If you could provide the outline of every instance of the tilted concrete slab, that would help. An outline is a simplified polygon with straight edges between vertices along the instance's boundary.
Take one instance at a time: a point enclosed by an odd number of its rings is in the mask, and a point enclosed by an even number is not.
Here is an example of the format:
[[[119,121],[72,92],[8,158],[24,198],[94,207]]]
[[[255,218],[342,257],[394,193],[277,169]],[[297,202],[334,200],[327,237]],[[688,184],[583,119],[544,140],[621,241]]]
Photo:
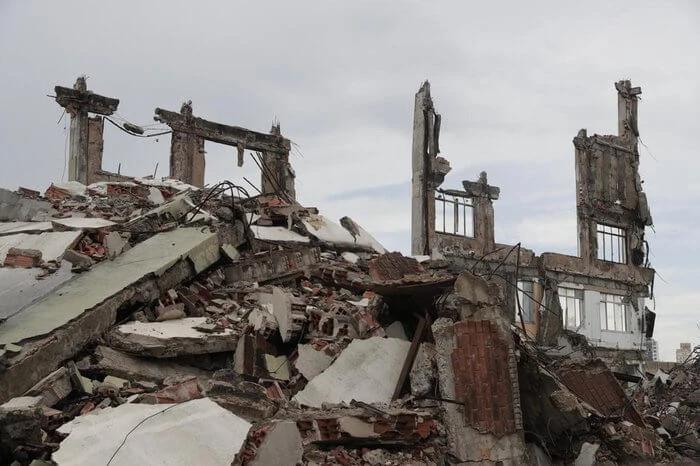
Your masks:
[[[141,380],[160,383],[168,377],[183,378],[194,376],[203,382],[209,379],[211,374],[204,370],[170,361],[136,357],[128,354],[123,353],[106,346],[99,346],[93,351],[98,361],[92,365],[90,369],[133,381]]]
[[[0,319],[5,319],[21,311],[25,307],[42,298],[73,277],[70,263],[63,262],[59,270],[40,279],[35,278],[42,270],[35,268],[10,268],[0,267]]]
[[[17,221],[15,222],[0,222],[0,236],[18,233],[34,233],[47,231],[51,231],[53,227],[50,221],[40,222],[23,222]]]
[[[207,397],[178,404],[135,404],[129,403],[80,416],[59,428],[58,432],[68,435],[51,458],[59,465],[88,466],[109,464],[113,466],[150,465],[172,465],[229,466],[245,441],[251,424],[221,407]]]
[[[80,231],[67,231],[63,232],[46,232],[39,234],[31,234],[21,233],[0,237],[0,263],[4,262],[6,255],[11,248],[28,249],[39,250],[42,254],[42,260],[46,262],[59,260],[66,250],[78,242],[82,234]]]
[[[184,355],[203,354],[236,350],[238,336],[230,328],[218,333],[209,333],[198,330],[197,326],[204,324],[208,320],[204,317],[191,317],[159,322],[146,322],[132,321],[118,326],[107,335],[111,346],[127,353],[160,358],[166,358]]]
[[[54,225],[55,229],[68,229],[72,230],[89,229],[87,230],[104,228],[113,226],[115,223],[109,220],[100,218],[74,217],[67,217],[69,218],[54,219],[50,222]]]
[[[196,273],[200,272],[219,259],[219,246],[216,234],[193,228],[182,228],[156,235],[137,245],[114,260],[102,262],[89,271],[66,283],[50,295],[11,317],[0,325],[0,345],[20,342],[45,335],[69,322],[149,274],[161,275],[182,258],[191,258]]]
[[[309,243],[310,239],[284,227],[278,226],[262,226],[252,225],[250,228],[254,238],[265,241],[286,242]]]
[[[295,395],[293,399],[301,404],[314,407],[321,407],[322,403],[348,403],[353,399],[368,403],[389,403],[395,389],[411,342],[393,338],[374,337],[364,340],[354,339],[329,368],[311,380],[302,391]]]

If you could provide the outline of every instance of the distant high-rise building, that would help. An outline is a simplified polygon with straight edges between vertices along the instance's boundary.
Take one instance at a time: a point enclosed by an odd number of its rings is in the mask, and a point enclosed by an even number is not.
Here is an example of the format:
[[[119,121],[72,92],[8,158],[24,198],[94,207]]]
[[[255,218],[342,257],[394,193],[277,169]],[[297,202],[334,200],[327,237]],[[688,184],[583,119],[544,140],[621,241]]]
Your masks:
[[[680,348],[676,350],[676,363],[682,363],[686,361],[690,355],[692,351],[691,344],[689,343],[680,343]]]
[[[651,338],[647,338],[645,344],[645,356],[648,361],[659,361],[659,352],[658,343],[655,339]]]

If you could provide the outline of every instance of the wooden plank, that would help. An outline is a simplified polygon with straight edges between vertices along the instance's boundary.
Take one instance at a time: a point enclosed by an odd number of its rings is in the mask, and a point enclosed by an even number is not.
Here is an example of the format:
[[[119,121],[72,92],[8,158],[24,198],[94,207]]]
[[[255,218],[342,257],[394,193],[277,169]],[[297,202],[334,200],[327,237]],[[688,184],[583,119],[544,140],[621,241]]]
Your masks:
[[[403,366],[394,392],[391,400],[395,400],[399,398],[408,378],[416,356],[426,328],[426,319],[422,317],[419,317],[419,321]]]
[[[282,136],[258,132],[235,126],[226,125],[210,121],[197,117],[188,118],[179,113],[166,110],[156,107],[154,120],[167,124],[175,131],[192,134],[210,141],[237,147],[241,144],[245,149],[265,152],[288,153],[291,147],[290,141]]]

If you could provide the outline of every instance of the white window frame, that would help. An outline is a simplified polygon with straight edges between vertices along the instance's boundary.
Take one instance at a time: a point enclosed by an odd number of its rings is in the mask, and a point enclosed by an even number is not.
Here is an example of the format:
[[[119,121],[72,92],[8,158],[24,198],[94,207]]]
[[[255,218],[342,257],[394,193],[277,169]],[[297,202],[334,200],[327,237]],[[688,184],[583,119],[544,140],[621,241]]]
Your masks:
[[[625,302],[625,296],[621,295],[600,293],[600,322],[602,331],[615,332],[627,332],[627,324],[629,308],[628,303]]]
[[[622,228],[600,223],[596,223],[597,253],[597,258],[604,261],[623,264],[627,264],[627,243],[626,230]]]
[[[558,288],[558,292],[562,314],[562,321],[565,328],[578,328],[582,325],[584,318],[584,291],[583,289],[560,286]]]

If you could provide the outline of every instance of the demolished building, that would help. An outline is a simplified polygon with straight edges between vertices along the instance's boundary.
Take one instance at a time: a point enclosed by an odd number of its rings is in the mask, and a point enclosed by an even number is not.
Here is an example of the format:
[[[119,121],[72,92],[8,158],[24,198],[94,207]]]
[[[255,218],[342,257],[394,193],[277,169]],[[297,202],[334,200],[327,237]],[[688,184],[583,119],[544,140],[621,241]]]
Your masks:
[[[500,194],[483,175],[478,182],[464,182],[464,191],[438,189],[450,166],[439,154],[440,117],[433,108],[427,82],[415,97],[412,257],[389,251],[349,216],[335,222],[296,201],[295,176],[288,157],[291,144],[274,124],[270,135],[194,117],[190,101],[178,113],[155,109],[156,119],[171,128],[170,177],[162,180],[103,172],[101,127],[120,102],[88,92],[84,78],[72,89],[56,87],[56,99],[71,115],[69,183],[52,183],[44,193],[25,188],[0,191],[0,346],[0,462],[11,464],[256,464],[260,465],[537,464],[670,461],[697,454],[696,382],[700,379],[700,361],[692,359],[669,376],[635,377],[625,372],[637,359],[636,337],[649,330],[649,318],[640,324],[654,271],[645,265],[644,226],[652,222],[636,175],[636,89],[618,82],[625,118],[620,137],[579,135],[576,139],[581,254],[578,258],[548,253],[537,256],[522,247],[495,244],[492,201]],[[228,181],[204,187],[204,140],[235,146],[240,165],[247,150],[262,172],[258,195]],[[601,293],[624,297],[612,302],[612,326],[623,322],[631,336],[614,341],[602,338],[602,328],[578,326],[591,320],[591,308]],[[600,248],[597,223],[625,232],[611,260]],[[573,305],[576,327],[568,327],[568,289],[579,290],[585,304]],[[447,216],[438,217],[436,206],[451,206],[454,229],[446,232]],[[110,121],[128,133],[141,134],[142,127]],[[616,313],[617,303],[633,308],[623,321]],[[473,233],[466,234],[466,210],[473,211]],[[616,174],[599,187],[600,172]],[[528,308],[523,296],[538,304]]]
[[[463,189],[440,189],[441,185],[450,168],[448,161],[439,155],[440,116],[435,111],[427,82],[416,95],[413,140],[412,225],[412,253],[445,258],[457,270],[468,270],[493,277],[505,284],[507,307],[512,310],[511,319],[541,343],[553,344],[562,327],[582,335],[609,361],[632,370],[642,362],[646,339],[652,337],[655,314],[645,307],[645,298],[650,298],[653,288],[654,270],[648,266],[648,246],[644,236],[645,227],[653,223],[639,173],[637,107],[641,88],[632,86],[628,80],[615,83],[618,96],[618,135],[589,135],[584,128],[574,138],[576,178],[576,204],[578,231],[578,257],[549,252],[537,255],[525,247],[496,243],[494,231],[495,216],[493,202],[499,198],[500,189],[489,184],[486,172],[482,172],[476,181],[463,181]]]

